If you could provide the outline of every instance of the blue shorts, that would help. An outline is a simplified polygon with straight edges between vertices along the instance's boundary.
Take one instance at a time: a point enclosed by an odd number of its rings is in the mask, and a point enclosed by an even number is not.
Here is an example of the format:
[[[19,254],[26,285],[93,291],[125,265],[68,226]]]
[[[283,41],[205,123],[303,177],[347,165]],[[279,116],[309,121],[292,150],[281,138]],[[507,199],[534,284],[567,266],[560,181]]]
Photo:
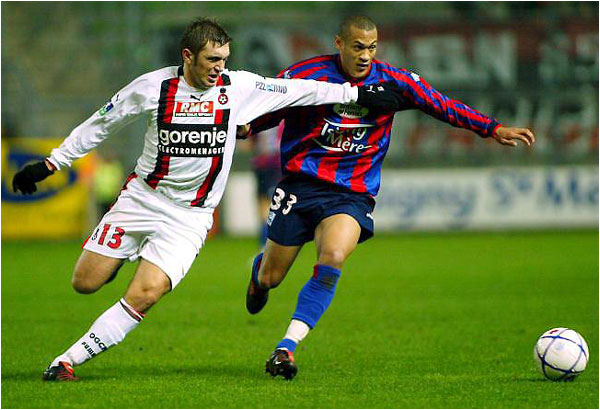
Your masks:
[[[371,238],[374,233],[374,225],[372,214],[376,201],[370,196],[366,194],[355,193],[333,184],[305,177],[286,176],[278,184],[272,199],[271,207],[267,222],[268,228],[267,237],[278,244],[286,246],[297,246],[313,240],[316,227],[323,219],[336,214],[346,214],[354,218],[359,224],[361,228],[359,243]]]

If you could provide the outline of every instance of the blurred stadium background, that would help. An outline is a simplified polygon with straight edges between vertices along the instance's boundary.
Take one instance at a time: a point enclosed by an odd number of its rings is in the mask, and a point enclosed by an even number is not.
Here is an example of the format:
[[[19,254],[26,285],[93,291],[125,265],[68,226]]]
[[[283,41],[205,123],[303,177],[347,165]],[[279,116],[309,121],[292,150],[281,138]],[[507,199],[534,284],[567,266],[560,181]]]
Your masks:
[[[70,173],[48,180],[34,198],[16,198],[9,187],[13,173],[27,161],[45,154],[120,88],[138,75],[164,66],[179,64],[178,41],[183,28],[195,16],[217,17],[234,38],[229,69],[248,69],[271,77],[291,63],[309,56],[336,52],[332,42],[341,16],[359,12],[371,16],[379,25],[379,59],[416,71],[441,91],[509,124],[531,127],[538,137],[534,149],[500,147],[413,110],[397,114],[376,217],[378,230],[425,230],[598,226],[598,2],[586,2],[201,2],[98,2],[4,2],[2,8],[2,238],[82,237],[100,214],[93,202],[108,203],[141,151],[144,121],[132,124],[107,141]],[[231,234],[251,235],[258,231],[257,211],[238,199],[254,194],[254,181],[249,171],[249,153],[238,150],[218,229]],[[40,229],[40,220],[57,222]],[[46,200],[46,208],[33,205]]]

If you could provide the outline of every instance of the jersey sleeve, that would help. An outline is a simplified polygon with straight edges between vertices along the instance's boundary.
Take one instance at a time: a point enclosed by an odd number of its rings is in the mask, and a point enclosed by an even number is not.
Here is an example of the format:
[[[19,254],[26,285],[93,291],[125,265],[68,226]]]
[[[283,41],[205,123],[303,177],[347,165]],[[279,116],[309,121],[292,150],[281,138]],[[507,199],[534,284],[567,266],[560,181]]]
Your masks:
[[[289,108],[284,108],[271,113],[266,114],[259,117],[251,121],[251,133],[254,134],[270,129],[277,126],[281,121],[285,119],[288,114],[290,110]]]
[[[73,130],[58,148],[53,149],[48,160],[58,169],[64,166],[71,166],[73,161],[84,156],[103,141],[110,135],[130,123],[137,117],[149,110],[149,96],[151,92],[151,81],[142,76],[138,78],[120,90],[100,109]]]
[[[483,137],[488,137],[492,135],[496,129],[501,125],[497,120],[482,113],[461,102],[444,95],[432,87],[422,78],[416,74],[405,70],[401,70],[392,74],[395,80],[402,89],[402,95],[409,107],[416,108],[440,120],[448,123],[453,126],[471,130]]]
[[[355,102],[358,97],[358,89],[348,83],[342,84],[334,84],[313,80],[270,78],[266,78],[252,73],[239,71],[235,80],[239,88],[240,107],[236,119],[236,124],[246,124],[261,115],[287,107],[296,106],[318,105]]]
[[[266,114],[255,119],[250,123],[251,127],[251,133],[254,134],[270,129],[276,126],[281,123],[290,112],[290,108],[287,107],[282,109],[272,112]],[[289,71],[289,67],[279,72],[276,78],[292,78],[288,75]]]

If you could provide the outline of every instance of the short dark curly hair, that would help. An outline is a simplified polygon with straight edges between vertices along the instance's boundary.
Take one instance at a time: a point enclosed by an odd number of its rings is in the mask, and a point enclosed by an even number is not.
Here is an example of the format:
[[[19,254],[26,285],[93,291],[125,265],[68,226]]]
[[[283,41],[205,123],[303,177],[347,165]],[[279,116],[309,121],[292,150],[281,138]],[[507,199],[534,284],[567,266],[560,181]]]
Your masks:
[[[186,28],[180,42],[180,52],[187,48],[195,55],[206,46],[209,41],[214,43],[219,46],[222,46],[233,41],[227,33],[215,20],[199,17],[190,23]]]

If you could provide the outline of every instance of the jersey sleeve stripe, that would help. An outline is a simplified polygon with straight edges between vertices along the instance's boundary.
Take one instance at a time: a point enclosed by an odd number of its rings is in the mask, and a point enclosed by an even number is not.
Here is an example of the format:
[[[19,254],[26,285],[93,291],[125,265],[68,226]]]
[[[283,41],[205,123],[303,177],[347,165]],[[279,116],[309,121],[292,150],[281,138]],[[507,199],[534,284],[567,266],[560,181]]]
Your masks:
[[[282,72],[289,71],[295,71],[301,67],[306,68],[310,68],[308,66],[330,60],[334,57],[331,55],[323,55],[325,56],[320,56],[316,57],[306,60],[302,61],[291,66],[287,69]]]
[[[315,67],[307,68],[307,69],[294,73],[294,78],[298,78],[303,79],[310,76],[316,72],[325,68],[324,66],[317,66]]]
[[[404,96],[407,100],[412,102],[419,108],[433,116],[454,126],[471,130],[483,136],[487,134],[488,125],[494,120],[459,101],[450,98],[442,94],[427,84],[423,81],[416,81],[410,76],[402,72],[395,71],[388,68],[383,68],[384,72],[401,83],[405,86]]]
[[[463,103],[457,100],[450,99],[442,94],[431,89],[427,89],[422,83],[417,84],[413,82],[415,86],[419,86],[425,95],[429,95],[432,100],[434,99],[438,102],[440,107],[445,106],[455,111],[465,117],[475,121],[479,122],[479,126],[483,126],[483,129],[491,119],[485,115],[477,111]],[[457,119],[460,123],[460,119],[458,116]]]

